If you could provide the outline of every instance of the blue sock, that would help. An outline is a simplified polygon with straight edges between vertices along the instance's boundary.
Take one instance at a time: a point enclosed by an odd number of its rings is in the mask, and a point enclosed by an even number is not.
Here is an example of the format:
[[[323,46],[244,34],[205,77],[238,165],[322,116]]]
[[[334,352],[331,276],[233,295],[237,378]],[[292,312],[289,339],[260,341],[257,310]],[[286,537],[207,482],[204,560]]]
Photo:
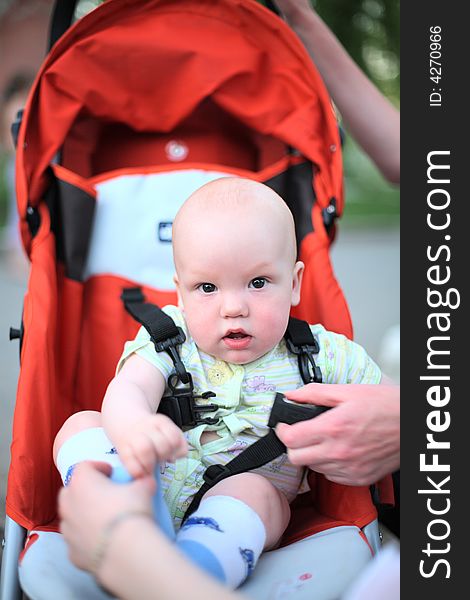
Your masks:
[[[175,532],[171,516],[163,496],[160,478],[160,467],[158,464],[154,473],[157,484],[157,489],[153,499],[153,508],[155,520],[165,535],[173,542],[175,538]],[[133,480],[132,478],[125,468],[121,466],[114,466],[111,477],[114,482],[121,483],[127,483]]]
[[[176,535],[172,518],[164,498],[162,490],[160,472],[160,465],[157,465],[155,472],[155,477],[157,484],[157,490],[154,496],[153,501],[154,516],[161,529],[170,540],[174,542]]]
[[[235,589],[251,574],[264,547],[266,536],[266,531],[263,523],[257,513],[244,502],[229,496],[212,496],[203,499],[199,507],[182,525],[176,536],[176,546],[193,562],[231,589]]]
[[[204,545],[197,541],[193,540],[177,540],[176,544],[179,550],[189,558],[191,562],[214,577],[222,583],[226,583],[226,579],[223,567],[213,552]]]

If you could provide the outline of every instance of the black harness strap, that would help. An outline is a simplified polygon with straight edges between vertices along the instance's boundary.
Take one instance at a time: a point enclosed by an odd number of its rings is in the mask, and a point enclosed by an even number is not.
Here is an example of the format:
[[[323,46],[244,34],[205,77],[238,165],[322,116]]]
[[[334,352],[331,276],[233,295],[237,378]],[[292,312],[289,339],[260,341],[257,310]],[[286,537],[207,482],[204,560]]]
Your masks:
[[[181,361],[177,350],[177,346],[182,344],[186,338],[184,333],[181,328],[177,327],[172,319],[157,306],[153,304],[145,302],[143,294],[140,288],[125,288],[122,293],[121,298],[128,313],[147,330],[153,342],[157,352],[166,351],[172,360],[177,374],[182,383],[186,384],[190,382],[190,377]]]
[[[240,454],[225,465],[218,464],[208,467],[203,475],[204,483],[193,498],[191,503],[185,513],[183,522],[194,512],[197,510],[202,498],[208,490],[225,478],[255,469],[264,465],[284,453],[286,448],[276,435],[272,428],[266,436],[259,439],[240,453]]]
[[[288,350],[298,356],[298,361],[300,373],[303,381],[306,384],[314,382],[318,383],[322,383],[322,376],[320,368],[316,364],[313,355],[319,353],[319,346],[307,322],[291,317],[290,317],[285,335],[284,336]]]
[[[49,44],[48,51],[50,51],[55,42],[64,34],[71,25],[73,21],[73,18],[78,0],[56,0],[54,7],[50,24],[49,39]]]

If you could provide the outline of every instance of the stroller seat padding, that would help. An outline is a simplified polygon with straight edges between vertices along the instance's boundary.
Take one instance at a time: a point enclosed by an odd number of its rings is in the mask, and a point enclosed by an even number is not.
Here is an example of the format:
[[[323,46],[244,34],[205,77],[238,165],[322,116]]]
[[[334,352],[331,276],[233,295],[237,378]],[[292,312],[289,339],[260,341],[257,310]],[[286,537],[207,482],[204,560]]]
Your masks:
[[[97,192],[93,229],[84,279],[97,275],[112,274],[136,282],[163,290],[174,290],[173,276],[174,272],[171,241],[171,227],[176,213],[189,195],[202,185],[229,173],[189,169],[145,174],[123,174],[96,184]]]
[[[285,547],[263,554],[253,576],[239,589],[245,596],[254,600],[267,600],[275,598],[302,600],[337,600],[369,562],[372,556],[369,547],[359,534],[359,528],[346,526],[330,529]],[[99,587],[91,575],[73,566],[68,559],[66,545],[61,535],[53,532],[32,532],[35,540],[24,553],[19,569],[21,586],[30,600],[50,600],[54,598],[66,598],[70,600],[108,600],[112,598]]]

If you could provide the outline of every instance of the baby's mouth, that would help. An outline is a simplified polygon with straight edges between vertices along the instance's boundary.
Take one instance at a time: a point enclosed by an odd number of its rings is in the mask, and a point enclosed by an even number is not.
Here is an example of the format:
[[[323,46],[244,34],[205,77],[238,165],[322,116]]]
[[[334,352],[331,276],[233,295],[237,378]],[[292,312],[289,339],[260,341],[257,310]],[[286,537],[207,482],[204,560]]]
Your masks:
[[[242,339],[249,336],[246,333],[242,332],[231,332],[224,337],[226,337],[232,339]]]
[[[243,330],[234,330],[232,331],[228,331],[223,338],[225,345],[229,348],[233,350],[239,350],[244,349],[250,344],[252,337]]]

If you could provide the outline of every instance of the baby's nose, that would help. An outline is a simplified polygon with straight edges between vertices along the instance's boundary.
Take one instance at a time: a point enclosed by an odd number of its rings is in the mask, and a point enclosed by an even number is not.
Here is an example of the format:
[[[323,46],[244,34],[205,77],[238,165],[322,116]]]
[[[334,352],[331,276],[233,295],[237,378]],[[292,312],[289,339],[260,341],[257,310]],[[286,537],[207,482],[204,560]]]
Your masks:
[[[224,294],[221,305],[221,313],[223,317],[228,317],[232,318],[240,316],[247,316],[248,312],[247,304],[242,296],[238,294]]]

